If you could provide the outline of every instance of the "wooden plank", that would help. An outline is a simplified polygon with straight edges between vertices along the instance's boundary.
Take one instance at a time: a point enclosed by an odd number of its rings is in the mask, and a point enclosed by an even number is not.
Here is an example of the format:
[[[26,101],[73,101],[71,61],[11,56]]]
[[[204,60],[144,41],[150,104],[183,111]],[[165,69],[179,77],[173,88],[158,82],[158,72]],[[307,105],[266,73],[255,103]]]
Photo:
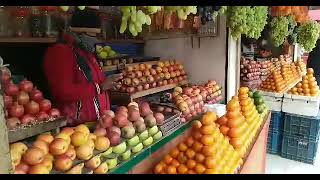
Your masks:
[[[57,40],[58,39],[54,37],[52,38],[42,38],[26,37],[11,37],[7,38],[0,38],[0,43],[55,43]]]
[[[10,143],[19,141],[36,135],[53,130],[61,127],[66,126],[67,122],[65,118],[60,118],[55,120],[54,120],[25,127],[14,130],[10,130],[9,133],[9,141]]]
[[[118,66],[117,65],[113,65],[111,66],[103,66],[102,69],[104,72],[110,71],[114,71],[118,69]],[[148,64],[155,65],[159,62],[157,61],[148,61],[146,62],[141,62],[128,64],[124,65],[127,66],[125,67],[132,66],[143,63],[144,64]]]

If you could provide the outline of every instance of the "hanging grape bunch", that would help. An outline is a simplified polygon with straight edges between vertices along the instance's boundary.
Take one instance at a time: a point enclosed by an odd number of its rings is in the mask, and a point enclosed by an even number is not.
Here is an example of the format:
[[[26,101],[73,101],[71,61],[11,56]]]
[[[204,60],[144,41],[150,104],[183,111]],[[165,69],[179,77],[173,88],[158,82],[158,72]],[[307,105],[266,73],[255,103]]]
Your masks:
[[[287,39],[289,44],[293,44],[297,42],[297,23],[294,18],[294,17],[290,15],[291,16],[286,17],[288,18],[289,25],[288,23],[288,35]]]
[[[203,25],[207,23],[208,22],[213,21],[218,14],[219,10],[222,7],[220,6],[198,6],[197,9],[198,12],[201,17],[201,22]]]
[[[297,29],[297,43],[301,45],[304,49],[305,51],[309,52],[313,50],[313,49],[316,45],[316,43],[319,37],[320,29],[319,24],[315,21],[307,21],[299,26]]]
[[[283,44],[285,40],[288,35],[289,31],[289,22],[287,17],[279,16],[280,17],[275,17],[271,20],[270,27],[270,33],[271,39],[273,43],[276,47],[278,47]]]
[[[133,36],[137,36],[139,34],[138,33],[142,32],[142,26],[145,24],[149,25],[151,24],[151,20],[150,16],[148,14],[151,14],[153,14],[161,10],[161,6],[144,6],[144,10],[148,13],[146,15],[141,9],[137,10],[137,6],[121,6],[120,10],[121,10],[122,15],[122,19],[119,32],[122,34],[123,33],[128,29],[129,29],[129,31]]]
[[[164,10],[168,12],[169,13],[176,12],[179,19],[182,20],[186,20],[188,16],[188,15],[192,14],[196,14],[197,12],[197,6],[165,6]]]
[[[247,24],[248,28],[248,32],[246,34],[247,37],[257,39],[260,37],[262,32],[264,28],[267,23],[268,7],[266,6],[254,6],[248,11]]]

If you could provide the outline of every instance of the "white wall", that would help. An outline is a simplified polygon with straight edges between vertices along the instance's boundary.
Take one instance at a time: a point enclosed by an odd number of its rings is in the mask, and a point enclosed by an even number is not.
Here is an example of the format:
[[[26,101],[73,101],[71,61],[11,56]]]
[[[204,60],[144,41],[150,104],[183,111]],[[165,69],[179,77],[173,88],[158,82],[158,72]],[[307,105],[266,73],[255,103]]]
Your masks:
[[[191,38],[181,38],[158,40],[150,40],[146,42],[145,47],[145,55],[150,56],[158,56],[162,58],[174,58],[181,61],[183,63],[191,83],[201,83],[205,82],[210,79],[215,80],[224,88],[225,84],[225,76],[226,54],[226,20],[224,16],[220,18],[219,32],[219,36],[215,37],[203,38],[200,39],[200,49],[198,46],[198,39],[194,37],[194,45],[192,49]]]

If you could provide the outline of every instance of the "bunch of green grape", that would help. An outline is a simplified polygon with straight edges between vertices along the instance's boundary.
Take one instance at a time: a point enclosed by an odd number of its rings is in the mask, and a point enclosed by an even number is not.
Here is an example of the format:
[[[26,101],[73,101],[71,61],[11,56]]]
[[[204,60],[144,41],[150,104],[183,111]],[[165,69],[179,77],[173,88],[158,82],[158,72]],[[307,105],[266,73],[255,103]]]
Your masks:
[[[249,6],[230,6],[232,7],[228,7],[227,14],[227,25],[230,29],[231,31],[231,36],[236,39],[240,38],[241,36],[241,34],[246,34],[249,30],[250,27],[247,24],[248,12],[251,11],[251,7]]]
[[[170,13],[175,12],[176,12],[179,19],[182,20],[186,20],[188,15],[191,14],[196,14],[197,12],[197,6],[165,6],[165,11]]]
[[[248,31],[244,33],[247,37],[257,39],[261,36],[261,32],[262,32],[264,28],[267,23],[268,6],[252,6],[248,12],[247,21]]]
[[[296,43],[297,39],[297,23],[294,18],[294,17],[290,15],[290,16],[287,17],[289,22],[288,27],[288,37],[287,37],[289,44],[293,44]]]
[[[315,46],[318,39],[319,38],[320,28],[319,24],[315,21],[310,21],[306,22],[297,27],[297,43],[303,47],[305,51],[309,52],[312,51]]]
[[[275,17],[271,20],[270,27],[270,33],[271,39],[273,43],[276,47],[278,47],[283,44],[286,38],[289,34],[289,22],[288,18],[283,16],[278,16],[280,17]]]
[[[128,27],[130,33],[134,36],[136,36],[139,34],[138,33],[142,32],[142,26],[145,24],[150,25],[151,23],[151,17],[147,14],[146,14],[141,10],[137,10],[137,7],[135,6],[121,6],[120,10],[121,10],[122,15],[122,19],[119,32],[120,32],[122,35]],[[146,9],[149,14],[153,14],[160,10],[161,10],[161,6],[147,6]]]

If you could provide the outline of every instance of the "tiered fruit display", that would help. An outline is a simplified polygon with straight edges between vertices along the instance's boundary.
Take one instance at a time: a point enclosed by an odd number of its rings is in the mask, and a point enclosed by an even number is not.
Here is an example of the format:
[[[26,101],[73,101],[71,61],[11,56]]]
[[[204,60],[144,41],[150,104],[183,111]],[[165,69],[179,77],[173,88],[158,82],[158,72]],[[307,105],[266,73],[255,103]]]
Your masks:
[[[302,81],[296,84],[296,86],[292,88],[287,92],[290,94],[306,96],[318,96],[319,91],[319,87],[317,84],[316,78],[314,76],[314,71],[312,68],[308,68],[307,71],[307,75],[302,77]]]
[[[264,60],[266,61],[260,61],[261,70],[261,74],[260,76],[261,80],[265,80],[271,72],[272,64],[273,63],[269,60]]]
[[[284,61],[282,61],[281,72],[282,76],[288,85],[294,82],[295,81],[295,77],[297,77],[297,75],[295,74],[293,74],[293,72],[291,68],[291,65],[288,63]],[[293,70],[296,72],[295,70],[296,70],[295,66]]]
[[[174,60],[168,61],[159,61],[154,68],[151,64],[145,63],[127,66],[125,71],[123,71],[124,78],[121,83],[117,84],[114,88],[116,90],[122,92],[132,93],[141,91],[170,84],[178,83],[184,81],[182,80],[187,80],[187,76],[182,65]]]
[[[217,118],[216,114],[212,112],[208,112],[202,117],[201,121],[196,120],[193,125],[192,136],[188,137],[185,141],[180,143],[178,146],[173,149],[155,166],[154,171],[155,174],[225,174],[232,174],[236,173],[239,167],[243,162],[238,153],[229,143],[228,138],[223,136],[215,122]]]
[[[4,102],[6,121],[7,127],[11,130],[21,126],[25,126],[33,124],[39,123],[50,120],[54,120],[56,118],[61,116],[58,109],[52,107],[51,101],[43,97],[43,93],[35,87],[31,81],[25,79],[18,84],[14,84],[11,79],[10,72],[6,71],[2,71],[1,82],[4,87]]]
[[[280,70],[281,66],[281,63],[278,58],[272,58],[271,61],[273,64],[272,69],[271,67],[271,72],[276,70]]]
[[[275,92],[279,92],[283,91],[286,87],[286,82],[283,78],[280,72],[281,71],[273,71],[268,77],[265,81],[263,81],[260,87],[260,89],[264,91]]]
[[[81,165],[73,167],[73,162],[79,160],[85,161],[85,167],[92,170],[95,173],[107,173],[108,167],[111,168],[112,163],[107,162],[103,163],[100,160],[100,155],[94,156],[94,150],[102,151],[106,151],[110,148],[110,143],[109,139],[103,136],[97,136],[89,131],[86,125],[78,125],[77,127],[73,128],[68,127],[63,129],[60,133],[53,137],[50,133],[39,135],[29,148],[24,144],[20,142],[15,143],[10,145],[10,151],[14,169],[16,174],[48,174],[53,170],[69,174],[80,174],[82,169]]]
[[[255,61],[253,60],[246,59],[242,57],[241,60],[241,66],[240,64],[241,71],[240,76],[242,77],[242,81],[247,81],[260,80],[261,69],[261,65]]]
[[[230,144],[234,147],[237,152],[238,150],[240,157],[244,157],[247,152],[249,147],[253,142],[255,136],[258,130],[262,123],[262,118],[256,109],[254,102],[254,100],[249,97],[250,91],[249,93],[249,88],[245,87],[241,87],[239,90],[239,95],[232,98],[227,104],[227,113],[218,120],[218,122],[220,125],[220,131],[226,136],[230,137]]]

